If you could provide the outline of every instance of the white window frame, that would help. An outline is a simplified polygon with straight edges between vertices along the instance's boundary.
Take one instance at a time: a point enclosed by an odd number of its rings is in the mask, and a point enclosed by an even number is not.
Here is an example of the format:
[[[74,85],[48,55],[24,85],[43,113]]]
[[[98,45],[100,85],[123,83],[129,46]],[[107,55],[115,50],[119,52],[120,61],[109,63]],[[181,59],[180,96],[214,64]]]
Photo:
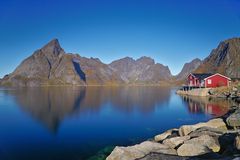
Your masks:
[[[207,82],[207,84],[212,84],[212,80],[210,79],[208,79]]]

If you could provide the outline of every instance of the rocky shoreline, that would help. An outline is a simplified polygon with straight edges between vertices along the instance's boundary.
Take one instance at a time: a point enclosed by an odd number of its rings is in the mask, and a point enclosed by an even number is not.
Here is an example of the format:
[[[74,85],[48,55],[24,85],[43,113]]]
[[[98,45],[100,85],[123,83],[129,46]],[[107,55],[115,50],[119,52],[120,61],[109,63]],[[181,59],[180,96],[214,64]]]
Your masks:
[[[179,95],[196,96],[205,97],[210,95],[209,93],[210,89],[208,88],[197,88],[195,89],[194,89],[186,91],[180,89],[175,92]]]
[[[107,158],[107,160],[159,160],[172,159],[176,160],[197,159],[236,159],[240,158],[240,105],[231,107],[228,113],[220,117],[212,119],[207,122],[202,123],[198,123],[194,125],[184,125],[177,129],[171,129],[161,134],[155,136],[152,140],[148,140],[134,146],[122,147],[117,146]]]
[[[196,88],[191,90],[185,91],[180,89],[175,92],[180,95],[197,96],[205,97],[208,96],[218,98],[226,98],[236,100],[240,102],[240,86],[238,83],[238,86],[225,87],[211,88]]]

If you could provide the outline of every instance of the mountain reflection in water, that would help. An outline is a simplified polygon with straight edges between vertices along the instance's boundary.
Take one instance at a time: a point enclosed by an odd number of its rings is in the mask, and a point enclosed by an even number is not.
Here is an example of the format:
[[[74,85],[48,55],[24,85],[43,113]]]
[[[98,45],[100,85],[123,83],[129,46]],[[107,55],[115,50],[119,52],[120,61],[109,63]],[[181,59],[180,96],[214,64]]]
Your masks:
[[[210,118],[224,114],[232,104],[231,101],[220,99],[211,99],[195,97],[182,97],[176,94],[174,88],[151,86],[153,87],[139,86],[125,87],[122,86],[118,87],[56,87],[0,89],[0,160],[50,160],[54,159],[61,160],[84,160],[93,156],[98,157],[105,152],[111,150],[113,146],[120,145],[132,145],[145,140],[168,129],[178,127],[185,124],[192,124],[209,120]]]
[[[161,90],[158,89],[160,88],[146,87],[81,87],[49,87],[44,88],[32,88],[20,89],[7,92],[15,97],[16,97],[16,101],[22,109],[26,112],[31,114],[33,118],[37,119],[53,132],[56,132],[61,122],[66,116],[70,116],[75,114],[79,115],[89,113],[95,113],[99,112],[104,104],[110,103],[116,109],[127,114],[133,112],[135,109],[143,114],[151,113],[154,109],[155,106],[159,103],[168,103],[170,95],[170,91],[169,88],[161,88]]]

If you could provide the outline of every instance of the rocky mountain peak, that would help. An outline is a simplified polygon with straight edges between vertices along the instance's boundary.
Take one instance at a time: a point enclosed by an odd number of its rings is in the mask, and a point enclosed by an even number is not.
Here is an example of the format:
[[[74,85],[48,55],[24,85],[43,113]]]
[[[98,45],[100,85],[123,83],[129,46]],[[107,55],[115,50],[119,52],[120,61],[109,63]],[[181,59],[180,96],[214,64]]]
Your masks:
[[[190,63],[193,62],[200,62],[202,61],[198,58],[193,59]]]
[[[131,57],[127,57],[129,56],[122,58],[122,60],[133,61],[135,60]]]
[[[151,65],[155,64],[155,62],[151,57],[143,56],[138,59],[136,61],[143,64]]]
[[[131,57],[127,57],[129,56],[122,58],[114,61],[110,63],[112,64],[109,65],[118,63],[123,62],[127,63],[125,62],[129,63],[133,63],[136,61]]]
[[[143,56],[136,60],[130,57],[126,57],[112,62],[110,66],[121,78],[125,83],[149,83],[156,84],[163,80],[167,79],[172,76],[168,67],[158,63],[156,65],[153,59],[149,57]]]
[[[46,44],[45,44],[43,48],[52,47],[62,48],[61,47],[58,39],[54,38],[56,39],[53,39]]]
[[[233,37],[235,38],[231,38],[224,41],[222,42],[234,44],[238,44],[240,41],[240,37]]]
[[[65,53],[63,49],[62,49],[58,40],[59,39],[54,39],[52,40],[40,49],[40,51],[46,54],[52,54],[56,56],[58,56]]]
[[[231,77],[235,78],[240,77],[240,60],[239,62],[240,56],[240,38],[233,38],[220,42],[216,49],[213,49],[211,53],[203,62],[196,71],[198,73],[208,72],[209,73],[215,73],[217,72],[225,75]]]

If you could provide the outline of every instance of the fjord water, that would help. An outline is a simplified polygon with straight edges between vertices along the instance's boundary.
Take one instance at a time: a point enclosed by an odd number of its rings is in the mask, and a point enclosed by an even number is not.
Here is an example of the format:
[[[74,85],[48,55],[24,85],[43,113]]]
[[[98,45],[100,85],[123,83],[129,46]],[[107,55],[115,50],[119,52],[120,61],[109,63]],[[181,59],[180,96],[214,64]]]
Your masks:
[[[68,160],[94,159],[104,157],[115,145],[129,145],[136,144],[168,129],[178,127],[184,124],[193,124],[202,121],[206,121],[212,117],[222,115],[228,111],[229,106],[233,105],[231,101],[220,99],[214,99],[194,97],[181,97],[175,94],[175,88],[159,87],[153,87],[50,87],[36,88],[0,89],[0,159],[3,160],[46,160],[51,159]]]

